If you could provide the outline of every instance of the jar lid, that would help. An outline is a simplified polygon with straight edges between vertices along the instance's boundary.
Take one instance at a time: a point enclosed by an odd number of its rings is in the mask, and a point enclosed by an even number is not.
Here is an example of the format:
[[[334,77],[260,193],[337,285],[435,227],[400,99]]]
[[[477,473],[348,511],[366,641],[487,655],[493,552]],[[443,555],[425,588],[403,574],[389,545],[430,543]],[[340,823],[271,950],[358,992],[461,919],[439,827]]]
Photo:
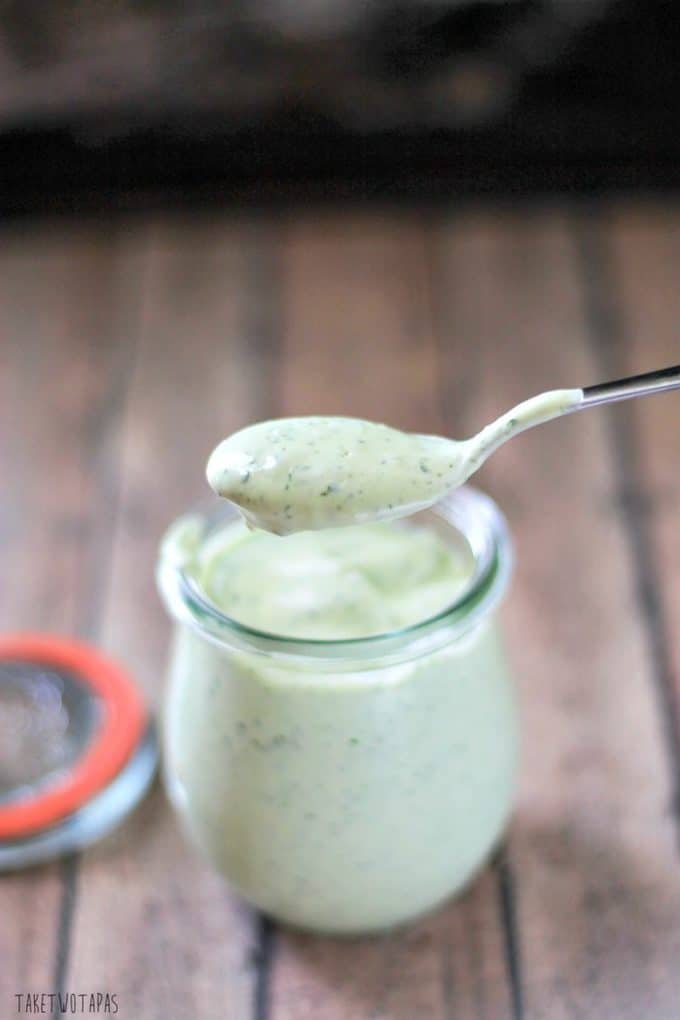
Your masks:
[[[119,666],[86,644],[55,636],[26,633],[0,636],[0,871],[20,867],[80,848],[110,831],[137,804],[151,783],[157,760],[155,731],[133,682]]]

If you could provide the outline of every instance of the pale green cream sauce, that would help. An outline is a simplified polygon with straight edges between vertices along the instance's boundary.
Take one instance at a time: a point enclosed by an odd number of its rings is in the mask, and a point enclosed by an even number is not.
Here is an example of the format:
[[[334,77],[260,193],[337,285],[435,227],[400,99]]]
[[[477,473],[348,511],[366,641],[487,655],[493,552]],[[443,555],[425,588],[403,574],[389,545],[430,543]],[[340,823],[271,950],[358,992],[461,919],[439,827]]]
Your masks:
[[[165,541],[163,556],[181,560],[205,596],[225,615],[251,628],[293,638],[325,640],[359,638],[397,630],[433,616],[454,602],[466,585],[472,569],[471,556],[460,548],[454,548],[429,528],[386,522],[291,535],[286,541],[261,531],[251,531],[238,522],[221,530],[202,545],[192,517],[176,526]]]
[[[233,502],[252,525],[277,534],[355,524],[405,516],[435,503],[460,478],[461,462],[455,446],[445,439],[407,434],[383,425],[357,419],[313,417],[275,420],[248,427],[223,441],[211,455],[206,472],[211,486],[221,496]]]
[[[450,490],[464,483],[495,449],[521,431],[574,409],[582,401],[582,389],[552,391],[539,395],[515,407],[468,440],[456,441],[441,437],[406,433],[374,422],[342,417],[305,417],[267,421],[247,427],[222,441],[209,458],[206,475],[215,493],[233,502],[252,526],[281,535],[297,532],[400,518],[434,505]]]
[[[165,722],[165,768],[171,797],[196,842],[239,891],[261,909],[288,923],[328,932],[373,932],[417,916],[463,886],[492,851],[508,818],[514,781],[517,733],[513,699],[493,619],[487,617],[440,649],[395,665],[357,662],[355,668],[307,663],[301,665],[220,645],[187,626],[178,627]],[[577,407],[583,391],[570,390],[541,395],[518,406],[465,442],[407,434],[378,424],[346,418],[291,418],[252,426],[223,441],[210,458],[207,477],[217,493],[236,504],[251,526],[290,536],[284,540],[235,523],[205,540],[199,518],[184,518],[167,535],[161,557],[184,567],[206,598],[230,618],[255,629],[299,639],[361,638],[393,631],[436,615],[456,600],[471,578],[473,559],[434,531],[392,520],[434,505],[452,488],[463,483],[500,444],[524,429]]]
[[[177,628],[164,723],[165,770],[168,792],[193,839],[239,892],[258,907],[283,922],[330,933],[371,932],[397,925],[433,907],[465,884],[489,855],[507,821],[514,782],[517,737],[513,699],[493,619],[486,619],[443,647],[392,665],[374,661],[293,662],[229,648],[184,625]],[[462,536],[438,533],[414,522],[384,522],[277,538],[235,522],[205,539],[199,518],[187,517],[174,525],[163,544],[162,558],[183,566],[208,600],[233,619],[252,627],[299,638],[361,638],[414,623],[445,609],[467,585],[474,565]]]

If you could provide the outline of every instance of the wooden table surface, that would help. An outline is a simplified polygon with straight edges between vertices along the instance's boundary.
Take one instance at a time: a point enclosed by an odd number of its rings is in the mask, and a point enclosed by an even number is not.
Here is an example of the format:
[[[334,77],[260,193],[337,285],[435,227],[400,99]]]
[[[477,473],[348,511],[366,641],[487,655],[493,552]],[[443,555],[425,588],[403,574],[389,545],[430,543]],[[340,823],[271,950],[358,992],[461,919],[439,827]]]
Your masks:
[[[605,205],[548,204],[441,210],[329,210],[141,216],[123,220],[7,225],[0,235],[0,629],[47,629],[74,634],[102,646],[131,668],[154,708],[160,705],[169,628],[151,577],[159,535],[173,516],[204,494],[204,458],[217,438],[257,418],[317,412],[364,416],[419,430],[465,435],[525,395],[556,386],[580,385],[680,361],[680,204],[621,200]],[[187,847],[159,786],[115,835],[79,855],[0,880],[0,1017],[16,1015],[15,992],[115,992],[122,1019],[221,1017],[227,1020],[588,1020],[661,1020],[680,1017],[679,735],[680,651],[680,397],[672,394],[575,416],[529,433],[494,456],[478,479],[507,512],[516,541],[517,570],[503,616],[524,719],[524,754],[517,808],[506,847],[460,899],[399,935],[347,942],[291,934],[259,919]]]

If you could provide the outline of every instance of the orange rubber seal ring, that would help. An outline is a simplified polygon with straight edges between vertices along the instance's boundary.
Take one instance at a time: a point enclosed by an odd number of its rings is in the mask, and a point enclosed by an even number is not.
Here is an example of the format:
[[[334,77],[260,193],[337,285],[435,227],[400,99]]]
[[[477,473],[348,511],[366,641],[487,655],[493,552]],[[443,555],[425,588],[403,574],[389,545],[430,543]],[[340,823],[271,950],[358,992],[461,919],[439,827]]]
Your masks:
[[[30,661],[62,669],[72,674],[96,694],[100,709],[100,716],[95,730],[85,751],[66,774],[60,776],[50,785],[19,800],[0,807],[0,838],[18,838],[50,826],[79,808],[111,781],[121,769],[141,739],[146,720],[144,706],[132,682],[124,671],[93,648],[79,642],[48,635],[23,633],[0,636],[0,660]]]

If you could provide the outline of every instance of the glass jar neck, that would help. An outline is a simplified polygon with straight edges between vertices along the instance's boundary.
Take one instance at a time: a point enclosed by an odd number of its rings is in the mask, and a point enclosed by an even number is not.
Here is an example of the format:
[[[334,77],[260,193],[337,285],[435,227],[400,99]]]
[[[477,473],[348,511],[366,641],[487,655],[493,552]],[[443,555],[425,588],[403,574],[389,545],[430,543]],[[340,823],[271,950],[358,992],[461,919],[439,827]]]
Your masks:
[[[330,640],[291,638],[250,628],[221,612],[206,596],[186,566],[185,553],[192,543],[199,544],[236,519],[236,514],[227,504],[219,504],[206,513],[197,511],[181,518],[169,530],[181,539],[162,544],[157,566],[157,582],[160,594],[171,616],[177,621],[194,629],[206,640],[223,648],[305,663],[332,663],[335,668],[373,668],[421,657],[457,640],[477,625],[496,608],[506,589],[512,566],[512,548],[505,519],[494,502],[479,490],[466,486],[451,493],[435,507],[418,516],[423,519],[431,515],[441,532],[442,527],[464,540],[471,557],[472,569],[468,582],[455,600],[434,616],[398,630],[367,637]]]

